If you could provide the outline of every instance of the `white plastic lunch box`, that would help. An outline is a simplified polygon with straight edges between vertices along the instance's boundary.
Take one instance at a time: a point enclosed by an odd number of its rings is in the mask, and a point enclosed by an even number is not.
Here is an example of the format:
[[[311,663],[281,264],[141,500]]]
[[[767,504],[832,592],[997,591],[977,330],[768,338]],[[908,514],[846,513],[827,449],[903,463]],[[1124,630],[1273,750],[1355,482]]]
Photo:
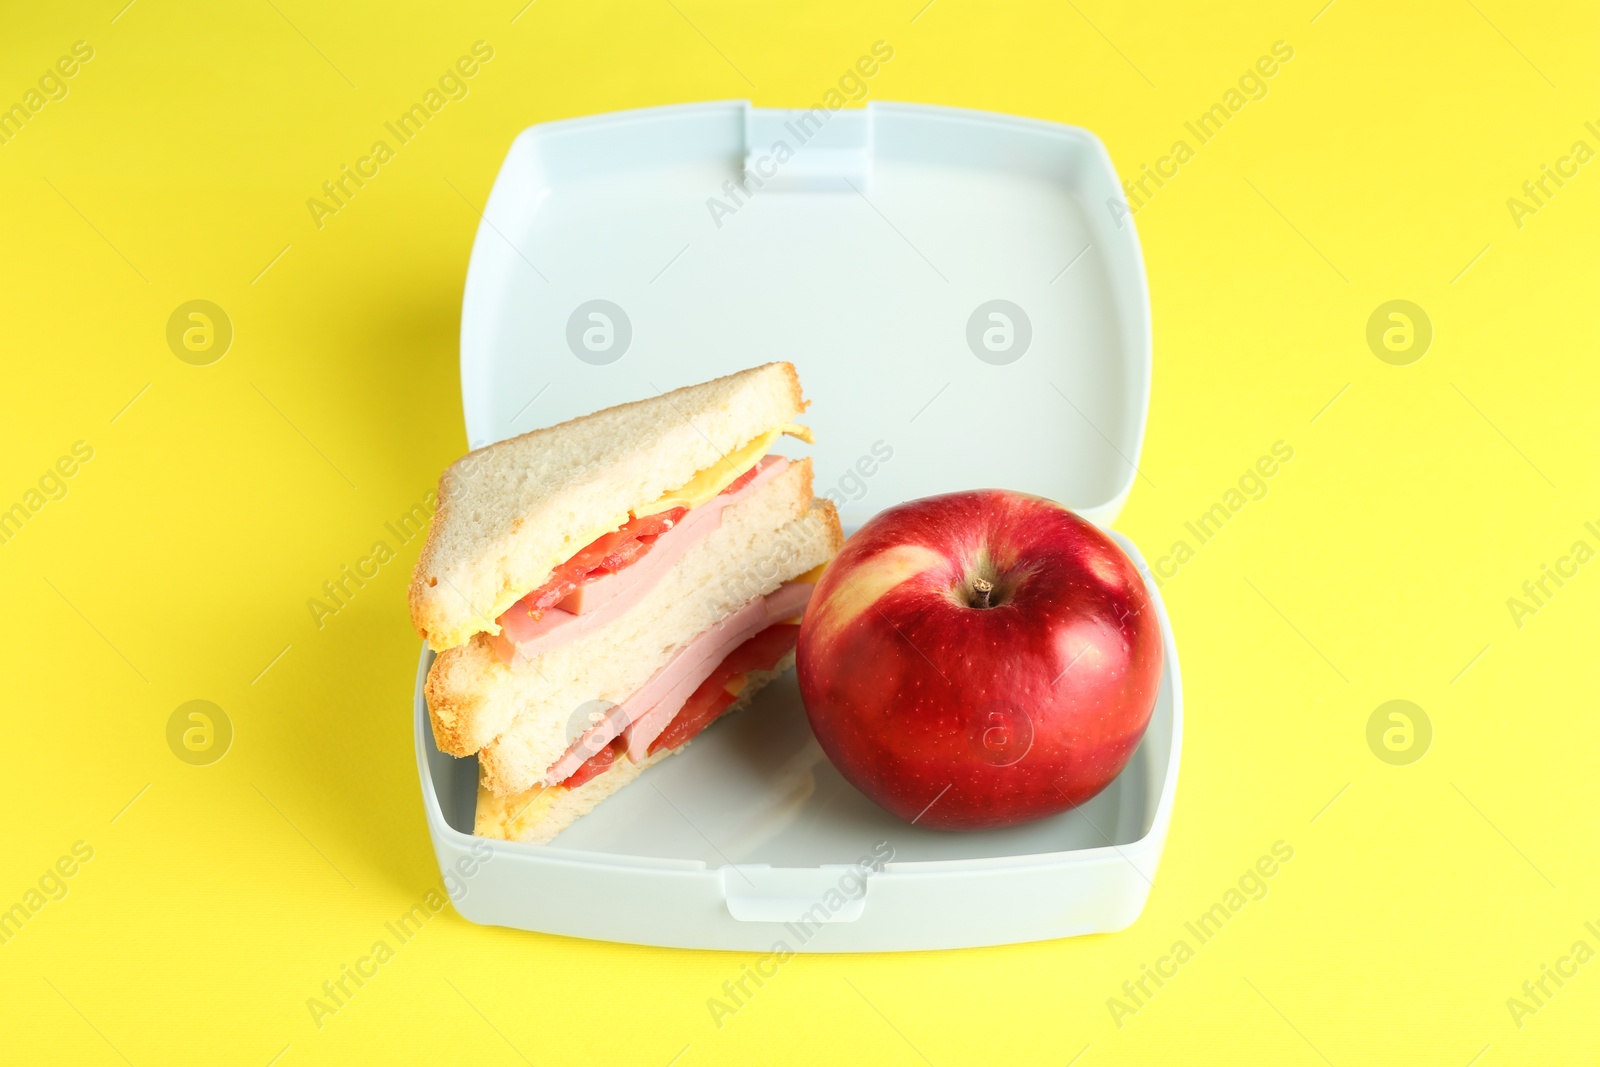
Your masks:
[[[777,358],[798,366],[818,444],[784,449],[814,456],[817,492],[837,499],[847,532],[893,502],[955,489],[997,486],[1050,496],[1103,525],[1114,521],[1138,474],[1151,371],[1149,301],[1140,250],[1108,153],[1090,132],[1053,123],[939,107],[874,103],[862,110],[791,112],[728,102],[659,108],[542,124],[518,136],[496,181],[472,250],[463,306],[461,368],[467,432],[473,446]],[[1181,752],[1182,706],[1178,658],[1166,611],[1150,581],[1164,636],[1165,670],[1150,728],[1128,766],[1107,790],[1077,810],[1024,826],[975,834],[912,827],[883,812],[841,779],[813,739],[791,674],[544,846],[473,838],[477,761],[441,755],[433,744],[422,690],[431,654],[422,652],[414,705],[417,757],[428,826],[458,912],[472,921],[616,942],[763,952],[919,950],[1020,942],[1118,930],[1137,919],[1150,892],[1170,822]],[[1112,533],[1148,576],[1135,546]]]

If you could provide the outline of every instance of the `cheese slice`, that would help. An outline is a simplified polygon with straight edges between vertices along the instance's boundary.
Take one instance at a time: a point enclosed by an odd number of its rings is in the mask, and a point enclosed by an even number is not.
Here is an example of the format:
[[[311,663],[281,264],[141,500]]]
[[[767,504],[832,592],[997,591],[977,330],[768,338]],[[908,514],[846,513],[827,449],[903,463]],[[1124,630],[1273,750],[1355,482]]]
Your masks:
[[[815,585],[819,582],[828,565],[827,561],[790,580],[797,582]]]
[[[638,518],[679,507],[692,509],[713,499],[729,485],[760,461],[775,443],[778,437],[787,433],[811,444],[813,438],[809,428],[793,424],[785,424],[760,435],[712,465],[699,471],[688,483],[676,490],[667,493],[650,505],[634,510],[633,515]]]

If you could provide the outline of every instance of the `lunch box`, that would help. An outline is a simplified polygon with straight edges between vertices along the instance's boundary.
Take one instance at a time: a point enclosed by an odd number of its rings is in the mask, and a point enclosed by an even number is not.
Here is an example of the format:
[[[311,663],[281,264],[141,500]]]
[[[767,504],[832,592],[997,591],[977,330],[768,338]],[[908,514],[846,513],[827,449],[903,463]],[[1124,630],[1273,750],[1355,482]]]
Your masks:
[[[1107,151],[1091,132],[1057,123],[942,107],[881,102],[834,110],[827,99],[809,110],[760,109],[739,101],[656,108],[539,124],[516,138],[485,205],[468,266],[461,327],[461,379],[467,436],[472,447],[771,360],[793,361],[804,385],[816,446],[784,441],[778,451],[814,457],[817,494],[836,500],[847,534],[889,504],[965,488],[1006,487],[1057,499],[1108,530],[1146,576],[1164,639],[1164,671],[1150,727],[1128,765],[1105,791],[1073,811],[1019,827],[955,834],[911,826],[880,810],[840,777],[812,737],[791,671],[674,757],[656,765],[545,846],[473,837],[478,764],[435,749],[422,690],[432,654],[423,648],[412,711],[426,822],[456,911],[473,922],[617,942],[768,953],[920,950],[1011,943],[1121,930],[1137,919],[1152,888],[1171,818],[1182,745],[1182,690],[1176,646],[1160,595],[1136,546],[1109,528],[1136,482],[1151,382],[1148,287],[1132,218]]]

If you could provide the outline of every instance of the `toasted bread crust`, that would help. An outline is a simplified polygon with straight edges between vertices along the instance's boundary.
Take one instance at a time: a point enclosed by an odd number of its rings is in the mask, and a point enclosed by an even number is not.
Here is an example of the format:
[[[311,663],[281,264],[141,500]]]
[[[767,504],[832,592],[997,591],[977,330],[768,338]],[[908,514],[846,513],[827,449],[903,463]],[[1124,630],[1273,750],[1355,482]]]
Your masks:
[[[497,617],[519,597],[547,580],[552,569],[588,540],[571,527],[573,511],[585,512],[597,535],[619,527],[632,509],[648,505],[730,451],[799,416],[806,408],[796,370],[790,363],[771,363],[707,382],[610,408],[477,449],[450,466],[439,479],[437,506],[407,592],[408,605],[415,630],[437,651],[465,644],[476,632],[498,633]]]
[[[474,729],[487,702],[487,694],[498,682],[496,671],[507,671],[484,634],[478,634],[469,643],[437,653],[425,683],[424,692],[436,745],[440,751],[459,757],[470,756],[490,740]]]
[[[824,526],[824,532],[829,548],[824,562],[830,561],[842,549],[845,539],[835,502],[825,497],[815,499],[812,506],[821,508],[827,516]]]

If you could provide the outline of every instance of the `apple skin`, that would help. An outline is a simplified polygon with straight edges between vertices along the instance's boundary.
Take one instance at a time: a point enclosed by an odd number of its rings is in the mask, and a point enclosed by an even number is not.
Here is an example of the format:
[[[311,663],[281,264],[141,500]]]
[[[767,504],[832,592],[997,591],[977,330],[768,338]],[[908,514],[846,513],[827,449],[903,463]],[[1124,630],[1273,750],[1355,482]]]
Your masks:
[[[974,490],[914,500],[883,511],[859,529],[827,568],[804,615],[796,652],[799,687],[812,729],[827,757],[850,783],[893,815],[919,826],[947,830],[984,830],[1039,819],[1079,805],[1104,789],[1126,765],[1149,724],[1162,672],[1163,644],[1159,621],[1138,568],[1105,533],[1063,506],[1039,497],[1003,490]],[[992,584],[988,607],[979,606],[982,580]]]

